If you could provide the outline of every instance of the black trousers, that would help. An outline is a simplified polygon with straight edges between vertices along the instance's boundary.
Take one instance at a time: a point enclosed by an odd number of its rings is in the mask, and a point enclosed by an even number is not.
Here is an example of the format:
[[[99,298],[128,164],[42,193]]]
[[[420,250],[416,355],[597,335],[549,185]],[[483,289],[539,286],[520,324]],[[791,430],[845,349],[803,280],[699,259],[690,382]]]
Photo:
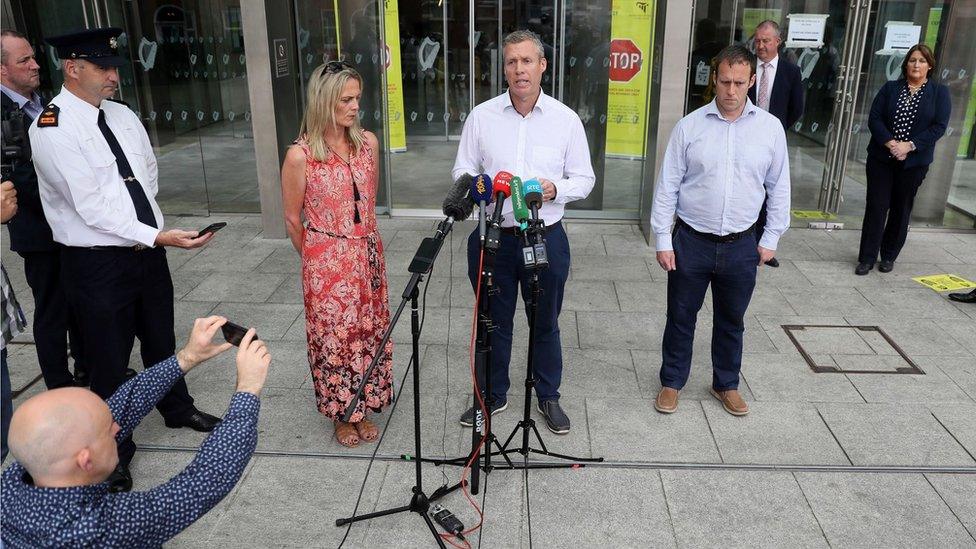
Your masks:
[[[758,245],[764,233],[767,219],[767,207],[768,195],[764,200],[754,227],[754,232],[756,244]]]
[[[896,260],[907,238],[907,233],[916,194],[928,171],[928,166],[922,166],[905,169],[900,162],[884,163],[868,155],[866,163],[867,189],[866,194],[866,206],[863,220],[858,262],[874,264],[880,254],[880,259],[886,261]]]
[[[61,281],[61,250],[22,252],[18,253],[24,259],[25,275],[33,295],[35,306],[33,317],[33,333],[38,360],[46,387],[52,389],[73,385],[73,377],[68,367],[69,341],[70,339],[70,351],[76,370],[87,371],[85,364],[80,333],[76,318],[70,311]]]
[[[173,355],[175,351],[173,287],[164,249],[156,248],[138,251],[128,248],[94,249],[67,247],[62,251],[62,277],[67,298],[78,319],[84,345],[85,360],[90,366],[91,390],[103,398],[108,399],[125,380],[125,375],[135,338],[139,337],[144,367],[150,367]],[[182,377],[157,404],[157,408],[165,418],[182,418],[193,411],[193,400]],[[127,464],[136,450],[130,437],[119,443],[120,464]]]

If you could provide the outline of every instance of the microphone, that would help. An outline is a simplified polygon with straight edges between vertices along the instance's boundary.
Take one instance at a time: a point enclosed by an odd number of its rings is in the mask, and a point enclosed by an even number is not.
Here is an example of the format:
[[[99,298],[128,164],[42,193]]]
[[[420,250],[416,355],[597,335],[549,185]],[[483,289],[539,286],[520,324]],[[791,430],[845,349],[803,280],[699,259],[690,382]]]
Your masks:
[[[483,243],[486,233],[486,220],[485,209],[487,205],[492,202],[492,184],[491,180],[487,174],[480,174],[471,181],[470,191],[469,194],[471,198],[479,207],[479,237]]]
[[[537,179],[533,178],[525,182],[523,186],[524,198],[531,212],[533,221],[538,221],[538,210],[542,207],[543,199],[543,190],[541,184]]]
[[[529,211],[527,207],[523,189],[523,184],[519,177],[514,177],[511,183],[513,214],[515,220],[523,231],[528,227]]]
[[[448,217],[449,223],[456,221],[463,220],[470,216],[474,207],[474,203],[470,196],[470,191],[473,181],[473,177],[468,174],[462,174],[455,183],[443,201],[442,208],[444,215]]]
[[[511,195],[510,185],[513,178],[512,174],[506,171],[499,171],[495,176],[492,182],[492,192],[495,197],[495,205],[491,221],[492,225],[499,225],[502,220],[502,212],[505,198]]]

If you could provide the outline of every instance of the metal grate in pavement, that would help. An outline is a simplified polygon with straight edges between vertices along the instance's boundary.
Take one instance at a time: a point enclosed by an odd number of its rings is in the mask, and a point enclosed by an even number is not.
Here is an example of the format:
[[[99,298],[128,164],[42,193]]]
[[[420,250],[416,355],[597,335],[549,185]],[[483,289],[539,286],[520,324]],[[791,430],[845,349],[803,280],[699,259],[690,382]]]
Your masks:
[[[816,373],[903,374],[925,375],[925,373],[911,360],[894,340],[878,326],[824,325],[781,325],[785,332],[811,369]]]

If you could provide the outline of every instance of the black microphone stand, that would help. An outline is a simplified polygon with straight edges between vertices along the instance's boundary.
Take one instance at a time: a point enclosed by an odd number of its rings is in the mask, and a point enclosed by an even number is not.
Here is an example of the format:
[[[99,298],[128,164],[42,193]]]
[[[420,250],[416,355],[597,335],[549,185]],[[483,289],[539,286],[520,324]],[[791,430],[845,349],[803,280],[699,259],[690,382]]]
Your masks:
[[[412,360],[413,366],[412,378],[413,388],[415,467],[416,478],[409,504],[375,512],[337,519],[335,523],[337,527],[369,519],[405,512],[416,512],[423,518],[439,547],[447,548],[428,514],[431,503],[458,489],[462,486],[461,482],[449,487],[445,485],[437,489],[428,497],[423,489],[422,467],[421,429],[420,392],[420,356],[419,349],[420,325],[418,309],[419,285],[425,275],[429,273],[446,236],[450,232],[454,221],[452,217],[448,217],[439,224],[436,235],[423,240],[408,269],[412,275],[403,293],[401,302],[386,330],[376,353],[343,417],[343,421],[348,422],[360,400],[364,389],[383,354],[384,349],[399,318],[409,300],[411,307]]]
[[[508,464],[498,468],[516,469],[574,468],[584,467],[586,463],[604,462],[604,458],[585,458],[550,452],[544,442],[534,420],[531,416],[531,403],[533,389],[536,383],[534,368],[534,357],[537,311],[541,290],[539,282],[539,271],[549,265],[543,236],[545,231],[544,222],[538,218],[537,209],[534,205],[532,211],[532,218],[528,223],[528,227],[523,233],[524,242],[523,255],[525,266],[531,270],[530,285],[530,300],[526,305],[528,310],[529,332],[523,416],[502,446],[499,454],[505,458]],[[576,463],[528,463],[527,459],[530,453],[571,461]],[[514,453],[522,454],[523,458],[521,465],[514,465],[507,455]],[[531,448],[529,444],[529,434],[531,430],[542,449]],[[508,448],[520,429],[522,434],[521,446]]]
[[[491,461],[492,455],[502,455],[510,467],[514,465],[509,458],[501,453],[502,447],[492,431],[492,416],[491,411],[494,401],[491,391],[491,338],[490,333],[493,329],[490,312],[491,296],[497,293],[493,278],[495,255],[500,246],[501,228],[500,206],[496,206],[496,213],[488,223],[480,242],[482,261],[477,303],[478,307],[475,344],[475,367],[477,387],[473,395],[474,421],[472,432],[472,449],[468,455],[455,458],[441,459],[426,458],[425,460],[436,465],[454,465],[463,466],[471,462],[471,493],[477,495],[480,490],[480,473],[482,469],[487,475],[494,467]],[[484,227],[484,210],[480,209],[479,226]],[[486,415],[482,409],[482,401],[488,411]],[[491,450],[493,445],[497,448],[497,453]],[[485,451],[481,452],[483,439]],[[483,457],[483,464],[479,464]]]

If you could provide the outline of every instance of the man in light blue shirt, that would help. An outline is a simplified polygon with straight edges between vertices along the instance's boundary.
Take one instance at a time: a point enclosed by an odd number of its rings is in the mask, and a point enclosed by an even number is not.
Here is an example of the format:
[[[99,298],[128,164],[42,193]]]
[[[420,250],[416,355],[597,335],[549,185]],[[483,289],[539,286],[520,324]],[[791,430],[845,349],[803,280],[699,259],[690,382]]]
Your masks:
[[[713,370],[712,393],[732,415],[746,415],[748,408],[738,391],[745,315],[755,285],[758,266],[774,257],[778,241],[789,225],[790,184],[785,132],[779,119],[751,103],[746,94],[755,81],[756,57],[743,46],[728,46],[715,59],[715,100],[680,120],[671,135],[654,196],[650,225],[656,237],[658,263],[668,272],[668,310],[662,350],[661,389],[654,407],[664,414],[677,410],[678,395],[690,373],[695,324],[708,287],[712,286],[714,318],[711,350]],[[767,225],[757,247],[753,231],[763,200],[767,199]]]

